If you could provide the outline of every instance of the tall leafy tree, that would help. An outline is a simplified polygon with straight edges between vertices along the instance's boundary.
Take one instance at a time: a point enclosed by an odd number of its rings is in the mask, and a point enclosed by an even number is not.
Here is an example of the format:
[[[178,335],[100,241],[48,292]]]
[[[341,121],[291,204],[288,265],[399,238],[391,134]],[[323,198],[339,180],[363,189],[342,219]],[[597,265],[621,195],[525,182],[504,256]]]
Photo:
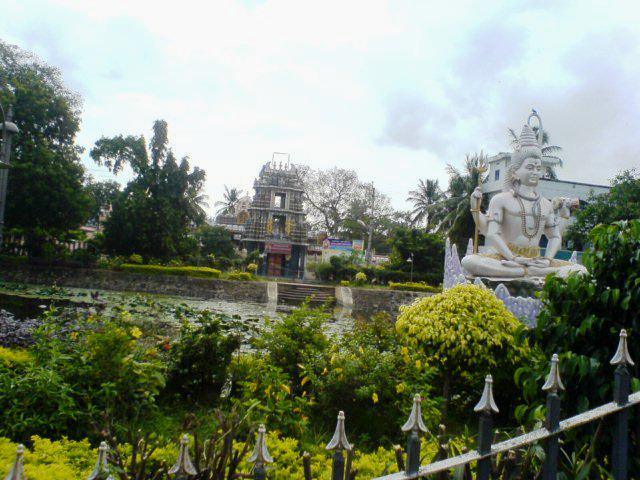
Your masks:
[[[14,121],[20,129],[19,134],[14,138],[6,205],[5,222],[7,228],[17,230],[25,236],[28,249],[32,255],[40,255],[47,241],[64,236],[70,230],[78,228],[89,216],[90,200],[82,185],[85,172],[80,160],[81,148],[74,143],[80,124],[81,98],[65,86],[60,71],[42,62],[33,55],[18,48],[0,41],[0,102],[5,106],[12,104],[15,112]]]
[[[90,215],[89,220],[97,224],[101,213],[110,210],[117,199],[121,191],[121,188],[119,183],[113,180],[96,182],[91,179],[88,179],[85,188],[91,200]]]
[[[433,180],[429,179],[425,180],[419,179],[417,190],[410,191],[407,201],[413,204],[413,210],[411,211],[412,221],[415,225],[424,225],[429,230],[432,225],[432,221],[435,217],[434,213],[439,201],[444,198],[444,194],[440,188],[438,180]]]
[[[466,155],[463,170],[448,164],[447,170],[450,176],[448,188],[445,197],[437,204],[438,220],[438,230],[443,232],[456,244],[461,247],[466,245],[469,238],[473,237],[475,226],[470,210],[470,196],[476,187],[480,185],[483,180],[486,169],[486,158],[482,152],[480,154]]]
[[[235,208],[237,203],[243,194],[242,190],[240,190],[234,187],[230,188],[226,185],[224,185],[225,191],[223,195],[223,200],[215,202],[215,206],[220,207],[217,211],[217,215],[231,215],[235,213]]]
[[[169,146],[167,122],[158,119],[153,126],[153,135],[148,147],[143,136],[119,136],[99,139],[89,154],[98,164],[107,166],[112,172],[117,173],[128,163],[135,175],[114,203],[112,213],[105,225],[105,247],[110,253],[125,254],[137,253],[144,256],[164,259],[191,254],[196,247],[195,240],[190,234],[193,227],[202,223],[206,217],[204,212],[205,198],[202,194],[206,172],[197,167],[191,169],[187,156],[178,161]]]

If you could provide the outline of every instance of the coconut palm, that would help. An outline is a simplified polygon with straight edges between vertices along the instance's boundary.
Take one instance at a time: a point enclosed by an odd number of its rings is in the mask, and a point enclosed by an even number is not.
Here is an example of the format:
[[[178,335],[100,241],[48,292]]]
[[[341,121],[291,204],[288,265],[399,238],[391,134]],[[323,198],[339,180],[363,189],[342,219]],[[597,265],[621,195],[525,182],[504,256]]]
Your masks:
[[[543,177],[549,179],[553,180],[557,179],[557,175],[555,171],[555,166],[562,166],[563,162],[561,158],[555,154],[562,151],[562,147],[555,145],[549,145],[549,136],[546,130],[543,130],[542,135],[542,144],[541,148],[542,156],[542,163],[545,170]],[[519,146],[519,138],[514,129],[509,128],[508,130],[512,146],[517,147]],[[538,135],[539,127],[537,126],[532,127],[537,139]]]
[[[446,233],[449,238],[460,247],[466,244],[469,238],[473,236],[475,226],[470,210],[470,196],[474,189],[480,185],[484,179],[484,174],[487,170],[486,156],[482,153],[471,155],[466,155],[464,166],[462,171],[450,164],[446,167],[450,177],[448,188],[443,199],[438,202],[436,208],[438,225],[437,229]]]
[[[243,193],[242,191],[234,187],[230,188],[224,184],[225,191],[223,195],[223,200],[215,202],[215,206],[220,207],[217,211],[217,215],[233,215],[235,212],[235,207],[238,201],[241,197]]]
[[[434,215],[435,208],[439,201],[443,199],[444,194],[440,188],[438,180],[433,180],[429,179],[425,180],[419,179],[418,186],[416,190],[409,191],[409,195],[407,201],[413,203],[413,210],[410,212],[412,224],[421,224],[424,220],[427,230],[431,226]]]

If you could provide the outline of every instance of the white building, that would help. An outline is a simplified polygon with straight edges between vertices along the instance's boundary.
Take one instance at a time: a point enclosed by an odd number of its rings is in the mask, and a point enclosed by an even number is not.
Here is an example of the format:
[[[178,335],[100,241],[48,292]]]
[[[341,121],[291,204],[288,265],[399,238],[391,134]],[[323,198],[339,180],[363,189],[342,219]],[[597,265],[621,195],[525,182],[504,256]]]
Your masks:
[[[610,190],[609,186],[561,180],[555,180],[542,178],[537,189],[541,195],[550,200],[556,197],[564,197],[573,199],[577,199],[582,203],[587,202],[591,194],[599,195],[606,193]],[[511,162],[511,154],[502,152],[498,154],[488,158],[487,162],[489,167],[487,176],[482,186],[483,193],[488,194],[489,198],[502,191],[507,172]]]

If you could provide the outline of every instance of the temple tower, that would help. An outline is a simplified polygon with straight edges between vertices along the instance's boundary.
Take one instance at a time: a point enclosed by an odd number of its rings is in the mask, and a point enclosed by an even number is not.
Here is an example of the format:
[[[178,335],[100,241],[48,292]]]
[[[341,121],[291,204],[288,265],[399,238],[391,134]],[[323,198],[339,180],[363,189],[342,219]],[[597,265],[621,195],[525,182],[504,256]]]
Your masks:
[[[244,241],[248,252],[259,250],[263,259],[262,274],[277,277],[302,278],[304,274],[304,267],[307,245],[307,227],[304,222],[303,201],[303,190],[296,166],[288,162],[277,162],[273,159],[262,167],[259,176],[254,183],[255,194],[249,210],[249,218],[245,226]]]

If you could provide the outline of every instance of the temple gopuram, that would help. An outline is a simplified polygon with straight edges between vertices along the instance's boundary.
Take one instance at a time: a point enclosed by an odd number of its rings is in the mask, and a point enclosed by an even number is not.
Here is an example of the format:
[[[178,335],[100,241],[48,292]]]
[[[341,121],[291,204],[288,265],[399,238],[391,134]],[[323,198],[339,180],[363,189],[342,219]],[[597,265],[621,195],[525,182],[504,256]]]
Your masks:
[[[303,278],[307,245],[307,227],[304,221],[305,217],[303,210],[303,189],[295,165],[288,162],[284,163],[272,160],[264,165],[254,183],[255,194],[248,209],[249,217],[245,224],[243,242],[248,253],[258,250],[263,258],[261,275],[294,278]]]

